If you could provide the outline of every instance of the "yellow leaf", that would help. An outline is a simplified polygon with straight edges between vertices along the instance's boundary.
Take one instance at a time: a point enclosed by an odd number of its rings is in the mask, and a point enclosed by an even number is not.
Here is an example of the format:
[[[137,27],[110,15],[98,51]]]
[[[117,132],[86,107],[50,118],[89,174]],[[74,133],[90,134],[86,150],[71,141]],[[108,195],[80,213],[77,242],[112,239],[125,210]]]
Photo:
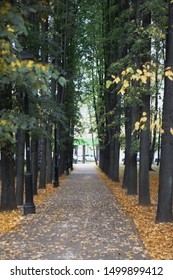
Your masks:
[[[170,132],[173,136],[173,128],[170,128]]]
[[[124,87],[120,87],[122,88],[117,92],[123,94],[125,93],[125,91]]]
[[[113,82],[117,84],[121,81],[119,77],[115,77],[114,81]]]
[[[133,71],[134,70],[130,67],[126,69],[126,73],[128,74],[128,73]]]
[[[140,122],[136,122],[135,125],[135,130],[139,130],[140,124]]]
[[[145,75],[141,76],[141,79],[142,83],[146,84],[147,82],[147,76],[143,76]]]
[[[41,71],[46,71],[46,66],[42,65],[41,69],[43,70]]]
[[[5,55],[9,54],[9,50],[2,50],[1,52],[0,50],[1,55]]]
[[[11,62],[10,64],[11,68],[15,68],[16,67],[16,63],[15,62]]]
[[[136,75],[133,74],[131,77],[132,80],[136,80]]]
[[[161,127],[160,129],[160,133],[163,134],[164,132],[164,131]]]
[[[27,63],[27,67],[31,69],[33,66],[34,62],[32,60],[28,60],[30,61]]]
[[[13,33],[14,31],[14,29],[9,25],[7,25],[7,29],[9,33],[10,32]]]
[[[140,122],[146,122],[147,121],[147,117],[142,117],[140,120]]]
[[[123,85],[124,89],[125,88],[129,87],[129,81],[125,79]]]
[[[1,125],[5,126],[7,123],[7,121],[2,119],[0,122]]]
[[[121,73],[122,76],[125,76],[126,75],[126,71],[124,69]]]
[[[169,76],[167,77],[171,80],[173,80],[173,76]]]
[[[139,69],[137,69],[137,73],[141,75],[142,75],[142,71]]]
[[[21,62],[18,60],[16,60],[16,66],[21,67]]]
[[[166,70],[165,72],[165,76],[169,78],[171,80],[173,80],[173,72],[170,70]]]
[[[165,69],[166,71],[171,69],[171,67],[168,67]]]
[[[155,128],[155,124],[153,122],[150,126],[150,130],[153,130]]]

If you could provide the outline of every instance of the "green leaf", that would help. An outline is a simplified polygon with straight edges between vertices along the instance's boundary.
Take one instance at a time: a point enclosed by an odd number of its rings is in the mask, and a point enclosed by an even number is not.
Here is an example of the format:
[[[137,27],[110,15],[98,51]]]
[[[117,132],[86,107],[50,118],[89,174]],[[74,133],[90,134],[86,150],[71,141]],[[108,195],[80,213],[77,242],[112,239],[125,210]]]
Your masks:
[[[63,86],[66,85],[66,79],[64,77],[60,77],[58,80],[58,81],[62,87]]]
[[[108,88],[112,85],[112,81],[108,80],[106,82],[106,89],[110,89]]]

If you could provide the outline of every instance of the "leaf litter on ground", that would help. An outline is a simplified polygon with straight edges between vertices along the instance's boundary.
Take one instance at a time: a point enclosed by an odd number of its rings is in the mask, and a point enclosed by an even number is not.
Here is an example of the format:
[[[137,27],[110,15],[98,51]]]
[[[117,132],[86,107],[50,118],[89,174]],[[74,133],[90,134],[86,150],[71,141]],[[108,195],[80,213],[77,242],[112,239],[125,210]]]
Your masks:
[[[138,231],[142,241],[149,254],[150,258],[154,260],[173,260],[173,223],[156,223],[155,219],[156,217],[157,200],[158,186],[158,172],[150,172],[150,182],[151,206],[140,206],[138,202],[138,195],[127,195],[125,190],[121,188],[121,185],[123,173],[123,168],[121,168],[120,177],[120,182],[114,182],[107,177],[104,173],[99,170],[100,177],[107,185],[123,207],[125,211],[129,214],[133,221]],[[6,211],[0,212],[0,235],[5,234],[11,231],[15,231],[16,226],[18,225],[21,219],[23,219],[23,213],[20,207],[16,210],[12,211]],[[53,187],[50,183],[45,189],[38,189],[38,195],[34,196],[34,202],[36,207],[44,203],[46,203],[46,199],[54,193],[58,189]],[[62,177],[61,180],[63,181],[65,177]]]
[[[15,228],[24,217],[23,214],[23,206],[19,206],[16,210],[10,211],[1,211],[0,214],[0,235],[5,234],[11,231],[15,230]],[[48,184],[47,183],[46,188],[41,189],[41,188],[37,190],[37,195],[34,196],[34,203],[36,207],[36,208],[40,205],[46,202],[46,199],[54,193],[57,189],[58,188],[54,188],[53,184]],[[65,177],[66,176],[61,176],[60,181],[60,182],[64,181]]]
[[[107,177],[103,172],[99,171],[100,176],[107,185],[118,200],[125,210],[131,217],[137,229],[143,243],[148,252],[150,259],[155,260],[173,260],[173,223],[156,223],[157,200],[158,192],[158,169],[154,172],[150,172],[150,184],[151,206],[143,206],[139,205],[138,199],[138,195],[127,195],[127,191],[121,187],[121,184],[123,176],[123,166],[120,171],[120,182],[114,182]]]

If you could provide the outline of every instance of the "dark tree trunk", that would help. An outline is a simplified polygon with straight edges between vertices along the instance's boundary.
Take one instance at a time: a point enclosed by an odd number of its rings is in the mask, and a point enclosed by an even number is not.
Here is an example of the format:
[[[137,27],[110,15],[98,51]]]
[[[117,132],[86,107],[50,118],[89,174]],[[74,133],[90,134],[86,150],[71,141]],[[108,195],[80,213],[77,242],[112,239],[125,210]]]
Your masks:
[[[66,157],[65,150],[64,152],[61,148],[60,150],[60,154],[59,167],[59,175],[65,174],[64,173],[66,169]]]
[[[25,138],[25,134],[23,130],[22,129],[18,129],[16,139],[17,137],[17,150],[16,167],[17,174],[16,179],[16,201],[17,205],[23,205],[24,193],[24,156]]]
[[[159,131],[158,139],[158,143],[157,156],[157,165],[158,167],[160,163],[161,153],[161,134]]]
[[[173,158],[173,135],[169,132],[173,127],[173,81],[166,77],[165,78],[164,100],[163,107],[163,128],[164,132],[161,139],[161,158],[160,165],[159,184],[158,203],[156,220],[159,222],[169,222],[173,220],[172,206],[173,200],[172,196],[173,194],[173,166],[172,162]],[[173,54],[172,50],[173,42],[173,3],[169,2],[169,20],[167,37],[166,46],[166,63],[165,68],[169,67],[173,68]]]
[[[53,176],[52,172],[53,168],[52,155],[52,140],[53,139],[49,138],[48,137],[47,142],[46,154],[47,162],[46,178],[46,183],[49,184],[53,183],[52,182],[52,174]],[[48,125],[48,128],[47,131],[50,138],[52,134],[52,125]]]
[[[1,148],[1,173],[2,173],[1,177],[2,183],[1,202],[1,210],[5,211],[12,210],[16,209],[17,207],[16,203],[15,190],[15,179],[14,181],[15,176],[14,165],[14,161],[13,154],[11,150],[13,148],[9,143],[8,147]]]
[[[82,163],[85,163],[86,159],[85,161],[85,154],[86,148],[84,144],[83,147],[83,154]]]
[[[144,205],[149,205],[150,203],[149,181],[149,158],[150,138],[150,97],[149,95],[145,95],[143,99],[144,103],[143,109],[145,113],[146,111],[147,116],[147,120],[145,123],[145,129],[141,130],[140,137],[140,158],[139,177],[139,204]]]
[[[41,147],[41,156],[40,171],[39,184],[39,188],[46,188],[46,146],[47,140],[45,138],[42,140]]]
[[[130,148],[129,155],[127,155],[127,162],[128,176],[128,180],[127,193],[130,195],[137,194],[137,157],[136,148],[134,149],[135,144],[137,137],[137,136],[136,132],[133,132],[134,131],[135,124],[138,118],[138,111],[137,106],[135,106],[130,109],[130,127],[131,131],[130,144],[129,142]],[[133,133],[132,135],[132,131]]]
[[[11,143],[5,142],[3,147],[1,147],[1,178],[2,182],[1,197],[1,209],[4,210],[12,210],[17,208],[16,202],[15,189],[15,177],[14,162],[14,158],[13,151],[14,147]],[[0,90],[0,101],[1,99],[0,106],[0,110],[6,109],[5,110],[11,111],[13,102],[12,97],[12,90],[11,85],[6,85],[8,86],[1,87]]]
[[[36,195],[37,193],[38,177],[38,140],[36,138],[32,137],[31,144],[31,170],[33,182],[33,194]]]
[[[150,83],[148,80],[147,83],[142,94],[142,100],[143,104],[142,108],[142,112],[145,112],[147,119],[147,120],[144,124],[146,129],[142,129],[140,135],[140,158],[139,179],[139,204],[145,205],[149,205],[150,203],[149,179],[149,162],[150,140],[150,88]],[[151,44],[150,39],[147,34],[145,41],[145,46],[142,51],[143,53],[143,58],[142,60],[143,64],[144,64],[150,60]],[[145,29],[147,29],[151,22],[151,17],[150,12],[143,12],[143,22],[142,24]],[[143,0],[143,4],[147,4],[147,0]]]

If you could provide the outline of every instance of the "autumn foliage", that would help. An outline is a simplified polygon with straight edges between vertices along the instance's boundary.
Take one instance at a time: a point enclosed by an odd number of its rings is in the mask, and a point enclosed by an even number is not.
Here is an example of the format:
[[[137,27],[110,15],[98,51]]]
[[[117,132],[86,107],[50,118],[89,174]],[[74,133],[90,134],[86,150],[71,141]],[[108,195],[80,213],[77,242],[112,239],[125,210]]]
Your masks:
[[[100,177],[106,182],[108,186],[119,201],[123,205],[124,209],[130,216],[134,222],[136,227],[143,242],[148,252],[151,259],[156,260],[173,260],[173,223],[156,223],[155,219],[157,204],[158,182],[158,172],[150,172],[150,182],[151,202],[151,206],[143,206],[139,205],[138,200],[138,195],[132,195],[128,196],[125,190],[121,188],[121,183],[116,183],[110,180],[104,173],[100,172]],[[121,168],[121,181],[122,179],[123,171]]]

